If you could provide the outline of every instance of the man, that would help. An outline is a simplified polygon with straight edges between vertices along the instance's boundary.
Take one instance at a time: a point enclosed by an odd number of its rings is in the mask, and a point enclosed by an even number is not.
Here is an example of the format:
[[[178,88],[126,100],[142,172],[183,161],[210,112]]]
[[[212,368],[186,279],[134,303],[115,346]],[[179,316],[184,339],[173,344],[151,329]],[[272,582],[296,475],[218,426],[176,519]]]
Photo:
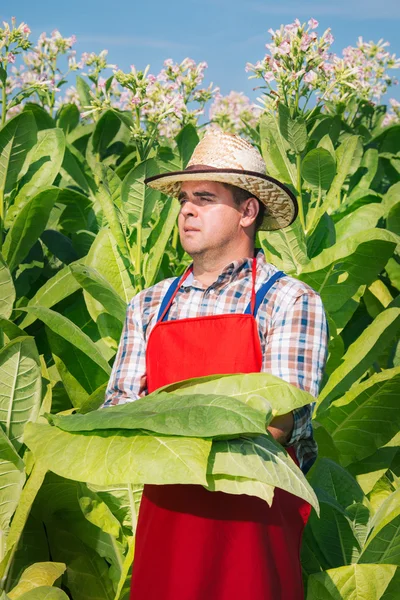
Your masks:
[[[284,274],[266,262],[262,252],[254,250],[256,228],[270,230],[288,226],[298,214],[296,200],[285,186],[265,174],[265,164],[258,151],[239,137],[214,131],[207,134],[196,148],[187,168],[183,171],[158,175],[147,180],[148,185],[179,198],[181,206],[178,222],[181,243],[194,262],[181,278],[165,280],[138,294],[129,305],[124,330],[108,388],[106,405],[133,400],[164,385],[188,378],[222,373],[270,372],[316,396],[326,358],[327,325],[320,297],[308,286]],[[271,508],[259,498],[208,491],[201,486],[185,485],[158,486],[146,484],[140,509],[131,592],[132,600],[301,600],[303,596],[299,552],[302,532],[310,510],[308,504],[277,487]],[[275,439],[287,447],[291,456],[306,473],[316,457],[316,446],[312,437],[311,416],[312,406],[273,419],[268,429]]]

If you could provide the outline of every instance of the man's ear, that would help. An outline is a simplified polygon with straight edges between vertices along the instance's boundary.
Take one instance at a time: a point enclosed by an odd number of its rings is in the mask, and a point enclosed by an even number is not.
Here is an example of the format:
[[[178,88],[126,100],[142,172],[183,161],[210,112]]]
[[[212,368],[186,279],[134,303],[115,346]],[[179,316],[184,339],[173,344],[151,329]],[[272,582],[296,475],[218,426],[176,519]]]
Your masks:
[[[245,227],[252,225],[256,219],[259,211],[259,202],[256,198],[252,197],[242,203],[242,225]]]

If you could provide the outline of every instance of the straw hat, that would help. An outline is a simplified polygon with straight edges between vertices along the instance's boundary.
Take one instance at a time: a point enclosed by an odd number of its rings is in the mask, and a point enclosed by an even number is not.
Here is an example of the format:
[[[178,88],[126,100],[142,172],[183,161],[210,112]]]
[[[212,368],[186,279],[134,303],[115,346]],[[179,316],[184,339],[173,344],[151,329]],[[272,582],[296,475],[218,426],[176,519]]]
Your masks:
[[[282,183],[267,175],[265,163],[259,151],[246,141],[238,136],[230,134],[215,129],[209,131],[197,145],[185,170],[160,174],[146,179],[145,183],[169,196],[178,197],[182,182],[204,180],[231,184],[248,191],[267,207],[261,230],[276,230],[289,226],[295,219],[298,212],[298,207],[296,199],[292,192]]]

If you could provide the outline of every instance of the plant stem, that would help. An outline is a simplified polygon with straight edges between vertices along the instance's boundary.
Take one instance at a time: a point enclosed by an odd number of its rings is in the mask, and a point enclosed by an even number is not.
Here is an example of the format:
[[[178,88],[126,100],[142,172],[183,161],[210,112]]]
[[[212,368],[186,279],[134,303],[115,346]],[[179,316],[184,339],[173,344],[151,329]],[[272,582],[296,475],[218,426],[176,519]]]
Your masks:
[[[301,175],[301,155],[297,153],[296,157],[297,175],[297,187],[298,195],[299,215],[300,221],[304,231],[305,229],[304,213],[303,206],[302,196]]]
[[[3,127],[5,123],[7,111],[7,100],[6,87],[4,83],[2,83],[2,107],[1,126]]]
[[[139,278],[141,278],[141,270],[142,248],[142,226],[140,223],[137,228],[137,237],[136,241],[137,245],[136,260],[135,270]]]

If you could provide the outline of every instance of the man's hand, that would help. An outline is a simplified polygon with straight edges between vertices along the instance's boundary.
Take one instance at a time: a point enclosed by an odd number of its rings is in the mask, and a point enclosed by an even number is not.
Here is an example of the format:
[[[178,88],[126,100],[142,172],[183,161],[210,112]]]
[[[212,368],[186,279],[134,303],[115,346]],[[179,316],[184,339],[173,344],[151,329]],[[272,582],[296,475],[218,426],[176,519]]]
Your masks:
[[[277,442],[284,444],[290,439],[294,425],[294,420],[293,413],[291,412],[286,414],[275,417],[268,426],[268,430]]]

